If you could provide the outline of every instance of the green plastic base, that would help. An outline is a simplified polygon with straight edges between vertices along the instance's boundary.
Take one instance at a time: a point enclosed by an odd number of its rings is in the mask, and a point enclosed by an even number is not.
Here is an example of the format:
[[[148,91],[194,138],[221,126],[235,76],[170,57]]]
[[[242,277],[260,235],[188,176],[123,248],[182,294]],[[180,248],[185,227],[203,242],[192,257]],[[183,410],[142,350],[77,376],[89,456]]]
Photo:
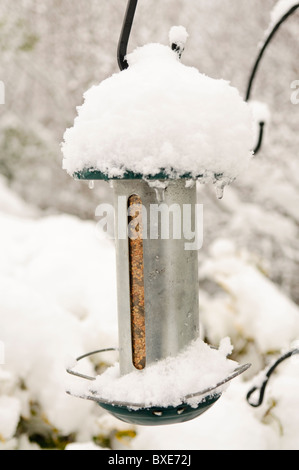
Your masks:
[[[87,169],[74,173],[73,177],[78,180],[102,180],[106,181],[115,180],[130,180],[143,179],[145,178],[149,180],[184,179],[201,179],[205,175],[198,175],[195,177],[189,172],[177,176],[175,172],[171,173],[171,176],[163,170],[153,175],[149,175],[145,176],[139,172],[138,174],[130,171],[126,171],[121,177],[110,177],[106,174],[100,171],[91,168]],[[220,174],[215,174],[215,179],[219,179],[224,175]]]
[[[177,407],[169,407],[165,408],[159,407],[146,408],[134,410],[123,406],[109,404],[98,402],[101,407],[118,419],[127,423],[138,425],[151,426],[176,424],[186,422],[198,417],[210,408],[220,398],[221,394],[206,397],[204,401],[200,402],[195,408],[183,403]]]

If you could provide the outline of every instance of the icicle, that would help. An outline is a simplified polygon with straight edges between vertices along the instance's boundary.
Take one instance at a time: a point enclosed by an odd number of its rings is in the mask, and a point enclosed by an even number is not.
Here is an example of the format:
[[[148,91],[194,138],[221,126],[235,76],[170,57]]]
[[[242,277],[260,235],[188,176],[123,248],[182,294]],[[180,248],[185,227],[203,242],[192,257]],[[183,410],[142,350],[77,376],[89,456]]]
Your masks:
[[[158,204],[161,204],[165,199],[165,188],[159,188],[155,187],[154,189],[155,191],[156,197]]]
[[[188,188],[193,188],[196,183],[196,180],[194,179],[188,179],[190,180],[186,180],[185,187]]]
[[[219,181],[215,184],[216,190],[216,195],[219,200],[221,200],[223,198],[224,194],[225,183]]]
[[[167,189],[168,183],[163,181],[157,180],[152,181],[145,179],[150,187],[154,189],[156,195],[156,199],[159,205],[160,204],[165,200],[165,190]]]
[[[91,182],[90,180],[88,184],[89,188],[90,189],[92,189],[90,190],[94,189],[94,182],[92,179]]]
[[[223,198],[225,186],[229,185],[229,184],[234,180],[230,178],[222,175],[221,178],[216,176],[216,180],[214,180],[214,182],[216,189],[216,193],[217,197],[219,200]]]

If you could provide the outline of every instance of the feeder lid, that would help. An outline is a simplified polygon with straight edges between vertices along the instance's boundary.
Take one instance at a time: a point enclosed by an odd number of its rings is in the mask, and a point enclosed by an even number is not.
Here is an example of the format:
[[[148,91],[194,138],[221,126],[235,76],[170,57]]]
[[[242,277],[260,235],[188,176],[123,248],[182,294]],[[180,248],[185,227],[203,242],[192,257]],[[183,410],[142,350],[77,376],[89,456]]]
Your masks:
[[[237,89],[230,86],[227,81],[210,78],[200,73],[196,68],[183,65],[179,59],[178,54],[169,47],[159,44],[149,44],[137,49],[126,57],[129,67],[92,87],[84,94],[84,103],[78,109],[78,114],[72,127],[66,130],[62,147],[64,169],[75,178],[94,180],[127,179],[144,178],[155,179],[200,178],[203,182],[207,179],[229,182],[236,178],[247,166],[252,155],[253,141],[253,120],[251,111],[248,105],[241,97]]]

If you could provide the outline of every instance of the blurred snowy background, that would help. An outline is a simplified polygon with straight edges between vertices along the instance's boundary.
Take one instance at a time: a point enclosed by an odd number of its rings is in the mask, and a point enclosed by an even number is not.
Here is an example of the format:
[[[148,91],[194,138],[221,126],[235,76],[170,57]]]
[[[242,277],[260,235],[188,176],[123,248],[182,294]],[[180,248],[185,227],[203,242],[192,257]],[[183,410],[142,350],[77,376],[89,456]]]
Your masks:
[[[222,399],[201,418],[186,424],[156,428],[137,428],[114,420],[95,405],[66,395],[67,380],[65,370],[68,358],[99,348],[116,345],[117,333],[114,247],[111,241],[100,240],[96,235],[94,210],[100,202],[111,202],[112,192],[107,183],[96,183],[92,192],[86,183],[75,182],[62,170],[60,145],[65,129],[71,126],[85,90],[118,71],[116,50],[126,4],[126,0],[43,0],[2,0],[0,7],[0,79],[5,85],[5,101],[0,110],[0,342],[0,449],[80,448],[89,449],[299,449],[299,358],[294,357],[282,365],[271,380],[263,407],[252,409],[244,399],[256,376],[280,353],[299,344],[299,246],[298,235],[299,213],[299,181],[298,146],[299,106],[291,103],[291,83],[299,79],[298,35],[299,11],[292,16],[276,36],[265,56],[252,92],[252,99],[265,102],[271,110],[271,121],[267,126],[263,148],[253,161],[248,171],[226,190],[222,201],[217,200],[213,186],[198,186],[198,200],[204,204],[204,245],[199,254],[200,284],[199,288],[202,334],[209,343],[217,346],[223,337],[230,336],[234,347],[233,360],[253,363],[245,377],[232,383]],[[190,35],[182,61],[211,77],[227,79],[245,96],[250,71],[270,21],[270,14],[277,0],[197,0],[164,0],[158,4],[153,0],[139,3],[128,50],[149,42],[168,43],[168,31],[174,25],[184,25]],[[85,365],[92,372],[94,363]]]

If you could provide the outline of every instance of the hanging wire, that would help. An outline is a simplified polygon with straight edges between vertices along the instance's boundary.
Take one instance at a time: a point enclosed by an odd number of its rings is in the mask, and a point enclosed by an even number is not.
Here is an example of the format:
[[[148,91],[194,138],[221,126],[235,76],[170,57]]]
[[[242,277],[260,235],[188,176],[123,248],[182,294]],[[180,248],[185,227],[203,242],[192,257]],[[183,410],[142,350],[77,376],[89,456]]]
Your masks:
[[[252,69],[248,84],[245,101],[249,101],[250,100],[253,84],[256,77],[259,66],[264,55],[266,50],[274,37],[282,25],[299,7],[299,3],[292,6],[289,11],[284,14],[282,18],[278,21],[270,32],[265,41],[259,53]],[[254,151],[255,156],[259,151],[261,149],[264,133],[265,122],[261,121],[259,124],[259,136],[257,145]]]
[[[80,361],[85,358],[89,357],[93,355],[101,353],[114,351],[118,351],[118,348],[104,348],[106,349],[102,349],[90,352],[82,355],[77,358],[76,359],[76,363]],[[94,380],[96,380],[96,377],[91,376],[80,373],[74,370],[73,371],[73,367],[69,367],[65,370],[71,375],[73,375],[77,377],[93,381]]]
[[[121,71],[128,68],[128,63],[125,58],[127,54],[127,48],[130,35],[134,18],[138,0],[128,0],[127,8],[126,11],[122,28],[118,45],[117,55],[118,63],[119,67]]]
[[[259,135],[257,144],[254,150],[254,154],[256,155],[259,151],[261,149],[264,135],[265,122],[261,121],[260,123],[259,121]]]
[[[299,349],[293,349],[279,357],[275,362],[268,370],[263,381],[261,386],[255,386],[248,391],[246,398],[249,404],[253,407],[259,407],[263,403],[266,387],[272,374],[278,366],[280,364],[287,359],[294,355],[299,354]],[[252,395],[257,391],[259,391],[259,393],[258,400],[254,402],[251,400]]]
[[[263,46],[260,51],[256,60],[250,76],[247,90],[246,95],[246,101],[249,101],[251,94],[252,89],[255,78],[261,61],[267,48],[278,31],[283,23],[299,8],[299,3],[291,8],[275,25],[270,33],[266,39]]]

